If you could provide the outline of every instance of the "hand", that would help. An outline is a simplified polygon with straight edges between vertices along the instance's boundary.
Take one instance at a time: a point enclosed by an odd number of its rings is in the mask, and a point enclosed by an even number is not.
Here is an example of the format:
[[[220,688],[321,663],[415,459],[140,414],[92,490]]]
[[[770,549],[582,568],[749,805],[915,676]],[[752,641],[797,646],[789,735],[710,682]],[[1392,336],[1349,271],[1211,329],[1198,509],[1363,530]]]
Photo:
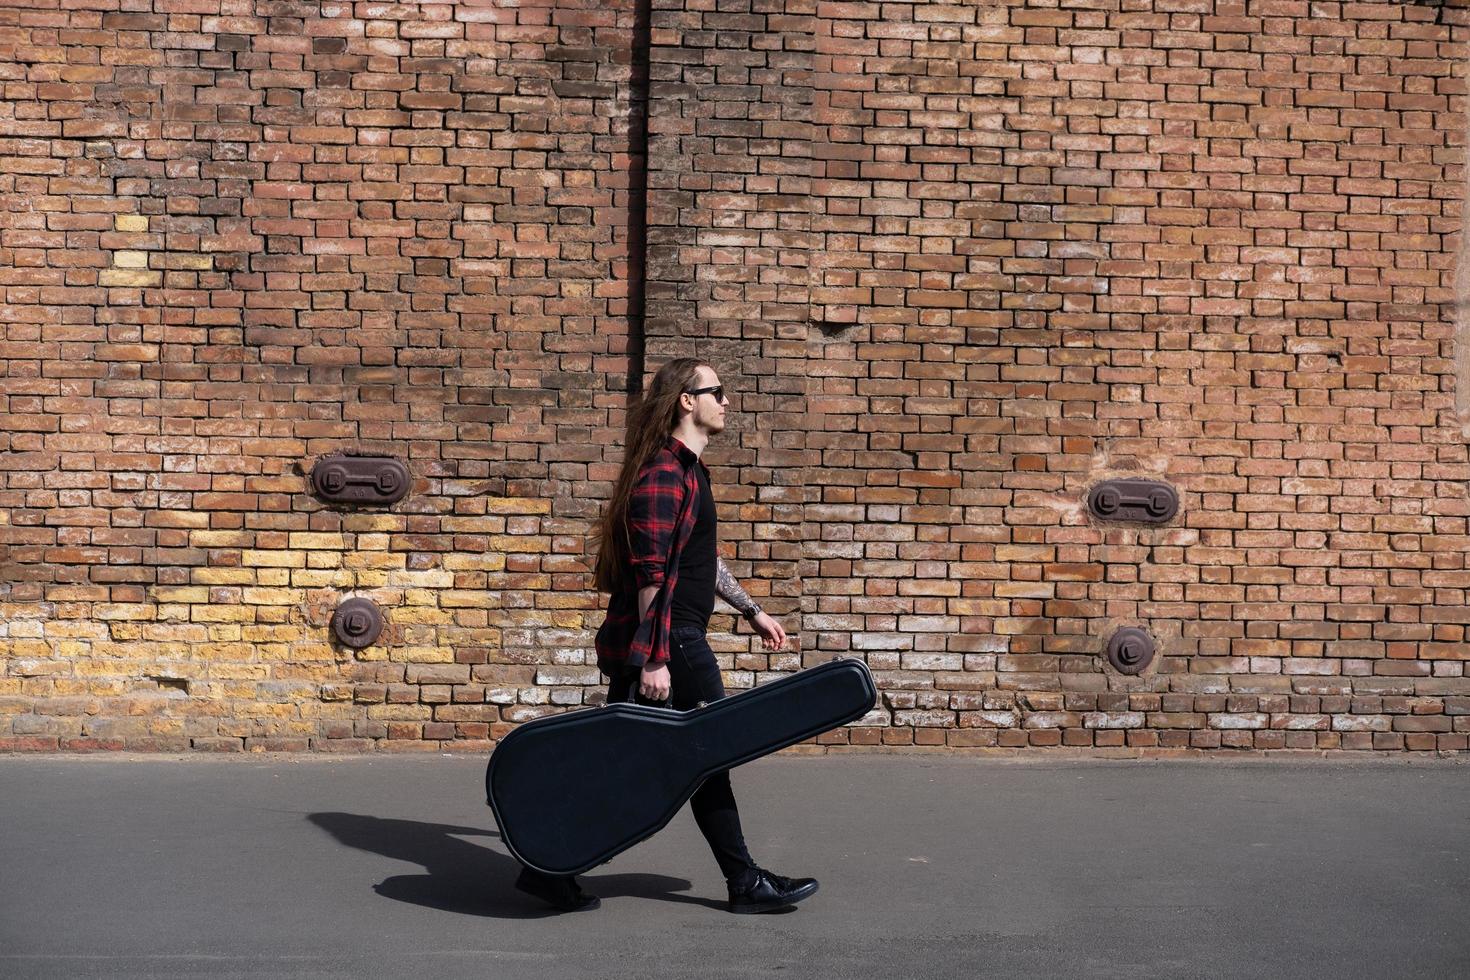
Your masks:
[[[786,645],[787,635],[779,623],[767,613],[761,612],[750,622],[752,627],[762,638],[762,645],[765,649],[773,651],[781,649]]]
[[[647,663],[641,670],[639,692],[645,699],[662,702],[668,699],[670,690],[670,675],[666,664]]]

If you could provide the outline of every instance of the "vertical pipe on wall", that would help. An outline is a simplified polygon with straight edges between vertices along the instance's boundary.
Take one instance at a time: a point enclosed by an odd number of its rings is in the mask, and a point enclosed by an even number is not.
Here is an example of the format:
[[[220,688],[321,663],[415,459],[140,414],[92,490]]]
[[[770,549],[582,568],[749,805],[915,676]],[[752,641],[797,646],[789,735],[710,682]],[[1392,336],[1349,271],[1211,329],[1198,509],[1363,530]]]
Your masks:
[[[1466,137],[1462,146],[1462,157],[1460,186],[1463,197],[1459,252],[1457,259],[1454,281],[1454,348],[1455,414],[1463,437],[1470,438],[1470,99],[1466,99],[1465,109],[1461,112],[1461,122],[1466,125]]]
[[[645,367],[648,157],[648,125],[650,82],[651,0],[634,0],[634,22],[631,43],[631,57],[629,114],[628,237],[628,393],[633,396],[641,392]]]

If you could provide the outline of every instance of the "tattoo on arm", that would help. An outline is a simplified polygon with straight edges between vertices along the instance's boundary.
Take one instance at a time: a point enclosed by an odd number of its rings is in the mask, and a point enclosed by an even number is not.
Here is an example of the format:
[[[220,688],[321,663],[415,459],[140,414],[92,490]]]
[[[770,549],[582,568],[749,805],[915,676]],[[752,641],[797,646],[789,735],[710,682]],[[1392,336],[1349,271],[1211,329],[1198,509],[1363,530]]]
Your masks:
[[[749,595],[740,585],[721,558],[717,557],[716,582],[716,593],[743,615],[757,606]]]

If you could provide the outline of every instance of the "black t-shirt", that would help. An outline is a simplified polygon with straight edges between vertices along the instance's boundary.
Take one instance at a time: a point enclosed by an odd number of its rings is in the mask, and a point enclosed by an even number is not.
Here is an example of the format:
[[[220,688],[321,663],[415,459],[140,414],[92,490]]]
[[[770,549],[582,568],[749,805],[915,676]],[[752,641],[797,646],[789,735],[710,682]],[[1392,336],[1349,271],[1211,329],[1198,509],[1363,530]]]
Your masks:
[[[717,553],[717,521],[715,504],[704,467],[696,463],[700,497],[696,504],[696,521],[680,557],[677,580],[672,598],[671,625],[690,625],[706,629],[714,607]]]

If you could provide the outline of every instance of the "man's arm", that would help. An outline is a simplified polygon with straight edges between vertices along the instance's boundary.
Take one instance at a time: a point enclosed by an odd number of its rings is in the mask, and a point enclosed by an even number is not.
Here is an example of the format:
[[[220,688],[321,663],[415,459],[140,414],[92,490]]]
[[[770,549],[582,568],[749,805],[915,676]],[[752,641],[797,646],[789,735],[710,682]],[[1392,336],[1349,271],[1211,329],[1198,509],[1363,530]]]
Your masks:
[[[628,523],[632,572],[638,595],[640,622],[646,619],[656,596],[664,584],[666,567],[677,532],[677,523],[684,492],[682,481],[676,472],[667,467],[653,466],[643,471],[634,487],[629,503]]]
[[[741,586],[721,558],[717,554],[716,585],[717,595],[728,603],[744,616],[749,618],[760,613],[762,609]]]
[[[649,610],[659,590],[660,585],[651,585],[639,590],[638,595],[638,603],[639,617],[640,621],[646,618]]]
[[[670,468],[654,466],[646,470],[635,485],[629,504],[629,524],[632,568],[638,592],[639,622],[646,621],[658,594],[665,582],[665,569],[677,530],[677,520],[684,493],[682,478]],[[670,676],[667,666],[668,652],[665,648],[661,659],[656,649],[640,671],[639,691],[646,698],[656,701],[666,701],[670,692]]]
[[[761,636],[764,648],[771,651],[782,649],[785,645],[787,638],[785,631],[777,621],[762,611],[760,607],[739,584],[721,558],[717,554],[716,585],[717,594],[742,614],[755,632]]]

